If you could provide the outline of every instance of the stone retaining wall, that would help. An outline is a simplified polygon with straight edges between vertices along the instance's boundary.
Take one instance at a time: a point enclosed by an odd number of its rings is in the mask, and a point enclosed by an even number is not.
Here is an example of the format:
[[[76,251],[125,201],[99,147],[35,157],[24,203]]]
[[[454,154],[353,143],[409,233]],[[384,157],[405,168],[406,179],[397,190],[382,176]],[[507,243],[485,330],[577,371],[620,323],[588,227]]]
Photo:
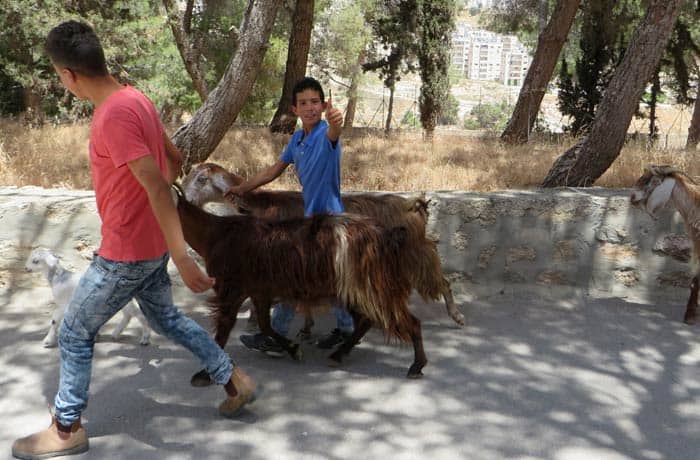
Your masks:
[[[507,284],[549,286],[572,286],[614,296],[631,294],[650,295],[660,289],[677,288],[688,289],[690,268],[688,263],[690,244],[685,236],[682,220],[677,212],[666,210],[656,222],[645,213],[629,205],[630,190],[588,189],[550,189],[531,191],[506,191],[490,193],[446,192],[428,193],[431,200],[429,230],[432,236],[439,238],[439,248],[446,272],[451,279],[474,285],[502,286]]]
[[[589,189],[552,189],[532,191],[506,191],[490,193],[432,192],[426,194],[430,201],[429,235],[439,239],[439,249],[446,274],[454,282],[455,290],[476,288],[501,289],[506,285],[545,287],[568,286],[614,296],[649,295],[670,289],[686,292],[689,283],[688,244],[679,214],[668,209],[656,222],[642,211],[629,207],[629,190]],[[0,235],[6,259],[8,246],[16,248],[16,262],[23,262],[29,247],[40,245],[56,248],[69,260],[73,257],[87,258],[99,240],[99,224],[92,193],[49,190],[32,187],[0,187]]]

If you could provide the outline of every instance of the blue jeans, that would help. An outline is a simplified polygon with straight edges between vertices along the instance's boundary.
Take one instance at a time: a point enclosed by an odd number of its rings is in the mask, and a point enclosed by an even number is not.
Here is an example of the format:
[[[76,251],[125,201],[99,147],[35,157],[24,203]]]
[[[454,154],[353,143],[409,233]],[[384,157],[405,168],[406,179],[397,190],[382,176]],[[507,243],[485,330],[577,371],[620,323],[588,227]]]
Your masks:
[[[295,308],[287,304],[279,303],[273,309],[271,319],[271,327],[279,334],[286,337],[289,331],[291,323],[295,315]],[[352,317],[346,309],[334,303],[332,308],[336,318],[337,328],[344,333],[351,333],[355,330]]]
[[[135,262],[119,262],[107,260],[97,255],[81,279],[65,312],[59,335],[59,344],[61,364],[59,388],[55,400],[55,410],[57,421],[66,427],[79,419],[87,404],[95,338],[98,330],[132,298],[136,298],[151,327],[157,332],[191,351],[199,359],[215,383],[226,384],[231,378],[233,364],[229,356],[214,342],[209,333],[193,320],[181,313],[173,303],[171,283],[166,269],[170,257],[166,254],[160,258]]]

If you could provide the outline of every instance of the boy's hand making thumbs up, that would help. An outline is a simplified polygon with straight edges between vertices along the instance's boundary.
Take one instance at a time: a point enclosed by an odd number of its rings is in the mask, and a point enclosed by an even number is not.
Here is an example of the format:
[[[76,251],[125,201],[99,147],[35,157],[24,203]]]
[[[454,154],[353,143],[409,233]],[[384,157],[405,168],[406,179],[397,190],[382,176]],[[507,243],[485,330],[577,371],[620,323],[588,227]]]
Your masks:
[[[337,108],[333,107],[332,102],[332,94],[330,90],[329,91],[328,98],[325,103],[325,118],[329,125],[328,132],[328,137],[331,141],[335,142],[339,137],[342,131],[343,115],[341,111]]]

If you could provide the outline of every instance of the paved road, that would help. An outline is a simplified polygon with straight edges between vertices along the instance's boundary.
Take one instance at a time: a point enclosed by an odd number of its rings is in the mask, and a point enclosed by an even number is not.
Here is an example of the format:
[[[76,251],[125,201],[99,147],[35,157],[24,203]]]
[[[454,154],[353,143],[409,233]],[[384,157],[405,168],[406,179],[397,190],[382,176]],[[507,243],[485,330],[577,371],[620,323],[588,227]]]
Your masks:
[[[224,395],[220,388],[191,388],[188,377],[199,369],[190,355],[157,335],[149,347],[137,346],[137,325],[131,325],[123,339],[116,343],[105,335],[97,345],[90,404],[83,421],[91,437],[91,451],[76,458],[95,459],[407,459],[696,460],[700,457],[700,328],[681,324],[682,299],[672,299],[654,306],[632,299],[599,299],[580,294],[545,291],[508,291],[457,297],[470,323],[466,329],[455,328],[440,306],[414,301],[415,310],[423,322],[426,350],[429,360],[423,380],[414,381],[403,378],[412,359],[412,347],[385,343],[378,331],[371,331],[342,369],[327,368],[323,353],[307,344],[304,362],[270,358],[242,347],[237,339],[244,322],[240,321],[226,350],[265,387],[263,395],[237,420],[220,419],[215,408]],[[58,380],[57,351],[41,348],[47,314],[48,290],[31,286],[19,275],[4,282],[0,294],[0,365],[4,372],[0,377],[0,458],[9,457],[11,441],[49,423],[45,405],[52,400]],[[209,325],[201,297],[188,295],[177,288],[184,309],[204,325]],[[324,313],[316,332],[320,334],[332,326],[332,315]]]

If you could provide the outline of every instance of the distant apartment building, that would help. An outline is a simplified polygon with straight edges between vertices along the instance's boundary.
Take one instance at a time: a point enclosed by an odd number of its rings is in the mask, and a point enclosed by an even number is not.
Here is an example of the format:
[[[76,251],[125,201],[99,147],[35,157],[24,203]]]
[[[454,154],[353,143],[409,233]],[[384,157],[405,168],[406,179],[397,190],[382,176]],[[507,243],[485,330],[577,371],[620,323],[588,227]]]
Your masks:
[[[485,8],[483,9],[495,7],[494,6],[497,0],[468,0],[466,3],[466,7],[469,8]]]
[[[466,79],[497,81],[509,86],[521,86],[527,72],[531,59],[527,51],[515,36],[506,36],[475,28],[467,23],[456,23],[456,28],[452,36],[452,66],[460,71]]]

